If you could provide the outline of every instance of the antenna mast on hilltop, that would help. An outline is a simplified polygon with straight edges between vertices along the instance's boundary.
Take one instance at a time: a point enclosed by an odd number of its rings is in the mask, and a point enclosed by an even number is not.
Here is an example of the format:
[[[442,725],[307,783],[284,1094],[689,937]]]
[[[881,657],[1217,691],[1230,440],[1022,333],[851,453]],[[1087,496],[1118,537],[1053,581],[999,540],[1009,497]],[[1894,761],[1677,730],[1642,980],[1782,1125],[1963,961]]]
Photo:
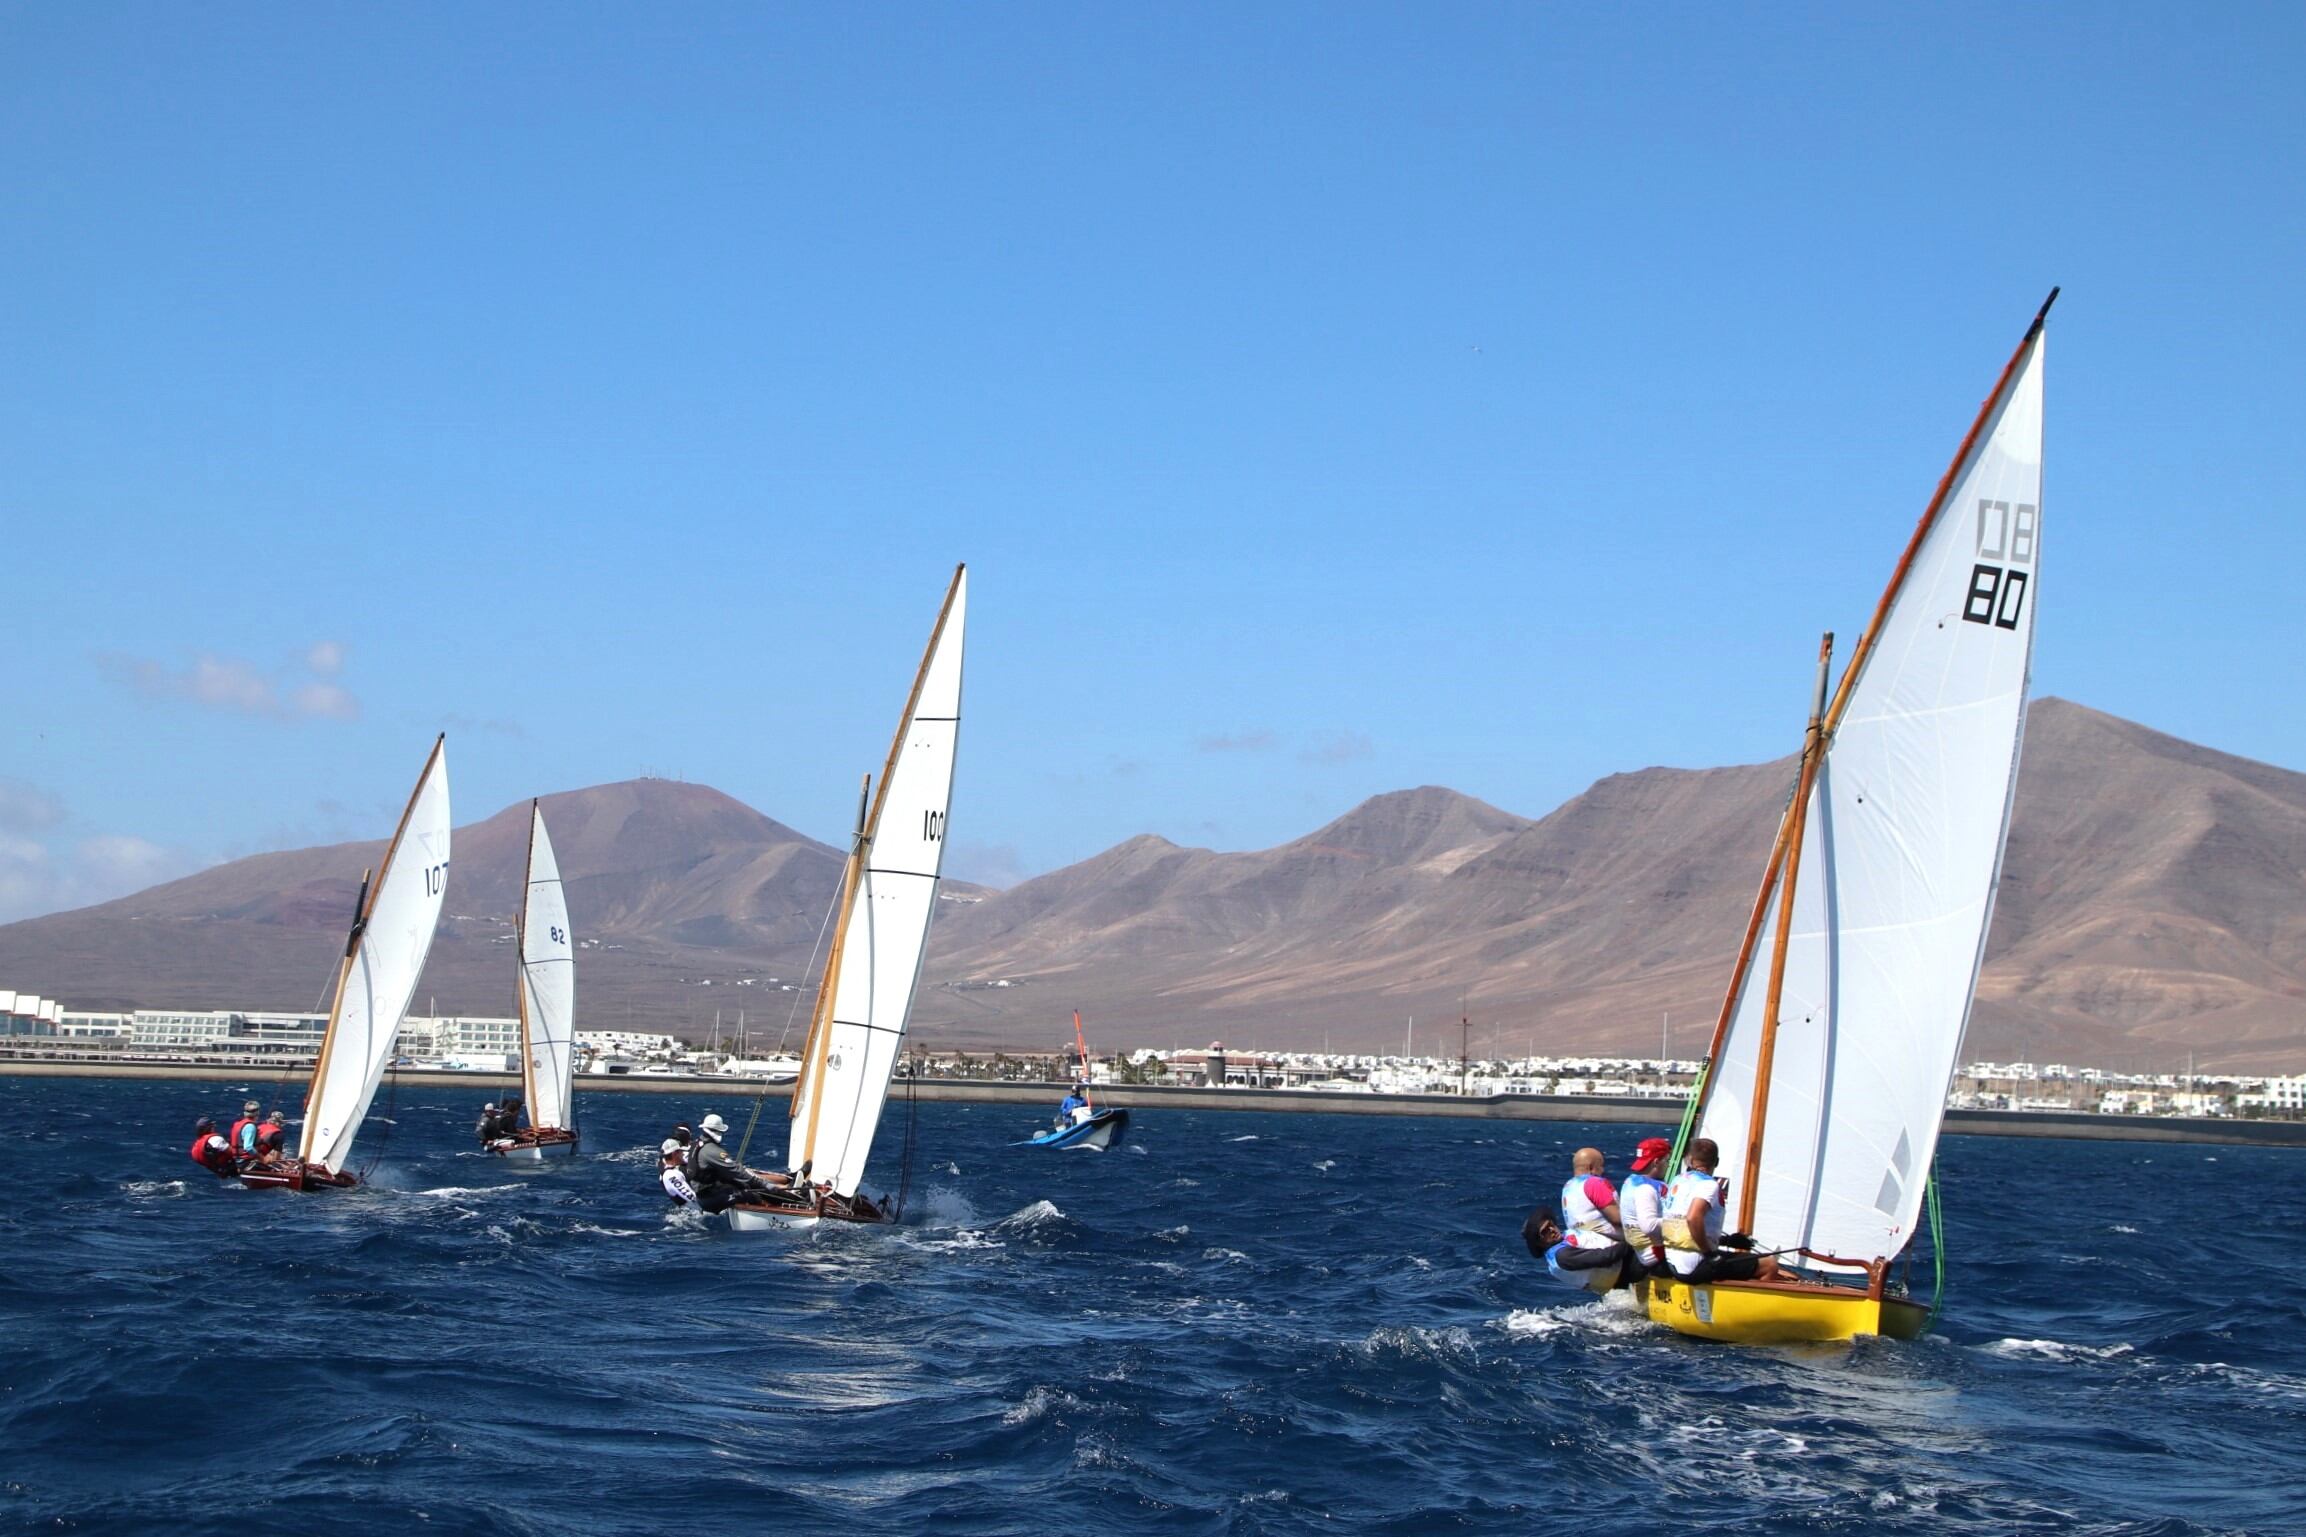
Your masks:
[[[1461,1096],[1470,1096],[1470,1057],[1469,1053],[1470,1031],[1469,1015],[1465,1012],[1461,1003],[1461,1083],[1460,1090]]]

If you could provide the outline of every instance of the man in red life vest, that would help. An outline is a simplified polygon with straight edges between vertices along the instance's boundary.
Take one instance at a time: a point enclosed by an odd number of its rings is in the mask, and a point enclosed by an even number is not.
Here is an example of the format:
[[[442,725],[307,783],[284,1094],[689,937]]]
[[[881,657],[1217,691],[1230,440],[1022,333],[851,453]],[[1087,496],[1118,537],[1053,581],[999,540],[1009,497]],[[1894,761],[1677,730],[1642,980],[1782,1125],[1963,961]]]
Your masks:
[[[237,1158],[253,1159],[258,1151],[258,1131],[260,1104],[254,1100],[244,1101],[242,1114],[231,1126],[227,1135],[228,1144]]]
[[[285,1139],[285,1116],[283,1111],[276,1108],[267,1113],[257,1127],[257,1162],[269,1166],[279,1164],[284,1153]]]
[[[196,1135],[187,1153],[191,1159],[221,1178],[232,1178],[237,1172],[238,1166],[227,1139],[217,1132],[215,1119],[203,1116],[196,1124]]]

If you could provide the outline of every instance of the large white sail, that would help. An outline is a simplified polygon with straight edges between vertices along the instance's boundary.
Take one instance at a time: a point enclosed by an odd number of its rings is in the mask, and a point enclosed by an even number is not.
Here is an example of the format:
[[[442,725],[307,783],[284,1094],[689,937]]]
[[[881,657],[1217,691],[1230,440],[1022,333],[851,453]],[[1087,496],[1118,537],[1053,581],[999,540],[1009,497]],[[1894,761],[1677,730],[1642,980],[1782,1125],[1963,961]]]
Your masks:
[[[1769,1083],[1761,1169],[1751,1212],[1739,1208],[1782,880],[1762,912],[1762,943],[1744,978],[1698,1130],[1719,1143],[1731,1211],[1765,1249],[1803,1248],[1861,1263],[1895,1256],[1913,1237],[1984,949],[2015,782],[2030,662],[2042,534],[2043,331],[2036,325],[1897,579],[1870,653],[1854,658],[1808,805]]]
[[[532,821],[520,938],[519,1004],[523,1036],[523,1068],[531,1127],[571,1129],[574,1058],[573,993],[573,946],[560,873],[539,804],[532,802]]]
[[[936,898],[960,717],[967,571],[963,567],[954,577],[865,825],[857,884],[834,951],[837,966],[830,1002],[796,1088],[788,1163],[844,1196],[856,1194],[903,1041]]]
[[[370,889],[346,958],[306,1106],[300,1157],[340,1174],[394,1049],[399,1026],[424,967],[442,907],[450,858],[450,807],[443,738],[437,740]]]

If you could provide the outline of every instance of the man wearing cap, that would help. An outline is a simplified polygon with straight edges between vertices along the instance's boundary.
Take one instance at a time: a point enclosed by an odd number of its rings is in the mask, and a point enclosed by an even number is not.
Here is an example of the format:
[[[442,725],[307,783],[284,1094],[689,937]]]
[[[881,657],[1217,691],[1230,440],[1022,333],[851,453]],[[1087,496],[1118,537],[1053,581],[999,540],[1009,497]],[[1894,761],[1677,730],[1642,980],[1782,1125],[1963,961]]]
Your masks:
[[[266,1165],[276,1165],[284,1155],[286,1131],[286,1115],[281,1109],[275,1108],[267,1113],[257,1127],[258,1163]]]
[[[1633,1263],[1640,1276],[1657,1275],[1668,1268],[1662,1233],[1666,1188],[1654,1175],[1665,1167],[1672,1147],[1669,1140],[1655,1136],[1639,1142],[1629,1172],[1619,1191],[1619,1207],[1625,1239],[1633,1251]]]
[[[718,1212],[750,1195],[768,1195],[770,1183],[740,1164],[721,1144],[727,1129],[725,1121],[716,1113],[706,1115],[698,1125],[697,1138],[689,1159],[689,1172],[695,1187],[699,1204],[708,1212]]]
[[[678,1206],[686,1206],[698,1200],[696,1190],[687,1177],[684,1166],[689,1149],[683,1142],[668,1137],[660,1146],[660,1184],[669,1198]]]
[[[234,1154],[239,1159],[252,1159],[258,1154],[258,1120],[261,1103],[252,1099],[244,1102],[241,1117],[232,1123],[226,1138]]]
[[[191,1159],[221,1178],[232,1178],[237,1172],[237,1164],[227,1139],[218,1132],[215,1119],[203,1116],[196,1122],[195,1137],[188,1151]]]

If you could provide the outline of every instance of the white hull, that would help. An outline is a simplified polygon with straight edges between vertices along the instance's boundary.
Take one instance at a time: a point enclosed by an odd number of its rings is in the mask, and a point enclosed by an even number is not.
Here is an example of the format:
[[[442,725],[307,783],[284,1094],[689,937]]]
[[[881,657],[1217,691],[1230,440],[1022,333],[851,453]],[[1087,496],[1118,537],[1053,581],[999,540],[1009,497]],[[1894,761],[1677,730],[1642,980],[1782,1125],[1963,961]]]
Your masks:
[[[733,1208],[725,1212],[732,1232],[786,1232],[806,1230],[815,1227],[820,1219],[812,1213],[795,1212],[791,1215]]]
[[[571,1156],[576,1149],[576,1142],[572,1140],[534,1145],[518,1146],[504,1150],[502,1156],[510,1161],[541,1162],[550,1158],[561,1158]]]

